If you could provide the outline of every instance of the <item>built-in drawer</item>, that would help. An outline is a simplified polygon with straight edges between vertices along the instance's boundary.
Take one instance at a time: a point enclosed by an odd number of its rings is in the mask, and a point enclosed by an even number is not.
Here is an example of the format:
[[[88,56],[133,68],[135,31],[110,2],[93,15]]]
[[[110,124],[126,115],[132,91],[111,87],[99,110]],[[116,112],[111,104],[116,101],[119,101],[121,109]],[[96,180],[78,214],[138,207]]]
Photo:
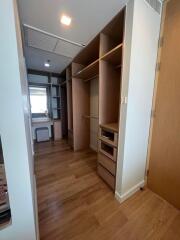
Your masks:
[[[99,153],[98,156],[98,163],[100,164],[108,170],[111,174],[115,176],[116,174],[116,162],[109,158],[103,154]]]
[[[99,164],[98,165],[98,173],[101,178],[114,190],[115,188],[115,177],[110,173],[102,166]]]
[[[115,161],[116,161],[117,153],[117,148],[101,140],[99,140],[99,151],[111,159]]]
[[[105,142],[106,142],[111,145],[114,146],[116,146],[117,148],[118,142],[118,133],[111,130],[112,129],[107,129],[101,126],[100,127],[100,133],[99,138]]]

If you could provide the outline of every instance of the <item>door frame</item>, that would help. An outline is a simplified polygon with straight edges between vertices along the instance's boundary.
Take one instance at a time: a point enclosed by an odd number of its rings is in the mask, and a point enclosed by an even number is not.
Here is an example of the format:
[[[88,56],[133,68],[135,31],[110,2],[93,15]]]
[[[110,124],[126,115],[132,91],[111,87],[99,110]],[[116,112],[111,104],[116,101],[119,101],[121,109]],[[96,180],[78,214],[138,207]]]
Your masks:
[[[149,140],[147,154],[146,166],[145,175],[145,185],[147,185],[147,182],[149,171],[150,156],[152,143],[152,136],[154,124],[154,119],[156,115],[156,110],[155,108],[157,96],[158,82],[160,71],[160,67],[162,51],[163,43],[163,38],[165,23],[166,12],[167,8],[167,3],[171,0],[164,0],[163,4],[161,20],[160,34],[159,41],[158,51],[157,58],[156,69],[154,85],[154,89],[152,102],[151,117],[149,133]]]

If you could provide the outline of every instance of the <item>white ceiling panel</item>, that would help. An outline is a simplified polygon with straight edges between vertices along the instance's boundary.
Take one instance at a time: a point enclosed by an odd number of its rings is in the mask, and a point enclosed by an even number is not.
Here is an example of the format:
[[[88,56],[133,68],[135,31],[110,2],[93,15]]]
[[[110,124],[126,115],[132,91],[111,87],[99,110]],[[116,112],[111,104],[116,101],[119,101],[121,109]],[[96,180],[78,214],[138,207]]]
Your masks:
[[[33,47],[48,51],[53,51],[53,50],[55,47],[57,41],[58,40],[50,36],[45,35],[45,34],[35,31],[36,30],[27,29],[26,32],[27,36],[26,37],[27,44],[29,47]]]
[[[32,69],[44,71],[54,72],[58,73],[63,71],[65,68],[72,60],[73,59],[65,57],[55,54],[51,53],[41,50],[33,48],[27,47],[25,49],[25,53],[27,68]],[[50,65],[52,65],[48,68],[45,67],[44,64],[47,60],[50,60]]]
[[[22,24],[26,24],[44,31],[77,43],[86,45],[99,33],[122,8],[127,1],[128,0],[57,0],[18,0],[19,11]],[[38,53],[43,55],[37,59],[44,59],[46,52],[48,58],[49,54],[48,51],[53,51],[56,43],[56,39],[43,34],[28,30],[30,33],[24,38],[27,39],[28,37],[28,43],[33,47],[46,50],[48,52],[39,51]],[[56,53],[62,55],[69,56],[73,58],[77,55],[81,48],[64,42],[58,42],[55,49]],[[38,62],[41,69],[43,63],[38,60],[33,58],[36,55],[31,53],[26,55],[28,64],[29,62],[31,66],[36,65],[37,68]],[[69,27],[65,26],[60,23],[60,18],[64,13],[72,18],[72,23]],[[67,60],[66,56],[64,62],[59,61],[59,58],[57,58],[56,67],[59,63],[63,65],[58,67],[60,69],[64,68],[64,64]],[[60,55],[61,60],[64,58]],[[36,61],[36,64],[32,63]]]
[[[55,51],[55,53],[69,57],[74,58],[79,52],[79,51],[83,48],[72,44],[70,44],[70,43],[59,40],[56,47],[54,51]]]
[[[60,0],[18,0],[19,4],[20,13],[22,22],[36,27],[51,33],[68,39],[77,42],[86,44],[90,40],[118,13],[122,7],[122,4],[127,1],[123,0]],[[66,14],[72,18],[72,23],[70,27],[65,26],[60,23],[60,18],[62,14]]]

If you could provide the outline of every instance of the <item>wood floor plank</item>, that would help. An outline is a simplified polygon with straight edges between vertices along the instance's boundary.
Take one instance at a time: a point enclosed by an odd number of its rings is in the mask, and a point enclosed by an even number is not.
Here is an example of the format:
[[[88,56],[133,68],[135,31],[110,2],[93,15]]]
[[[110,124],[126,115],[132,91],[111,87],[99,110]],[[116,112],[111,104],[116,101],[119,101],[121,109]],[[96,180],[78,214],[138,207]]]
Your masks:
[[[114,198],[114,194],[96,173],[97,159],[96,153],[90,150],[75,152],[72,151],[65,140],[54,142],[39,143],[35,145],[35,153],[36,151],[35,163],[37,182],[38,203],[39,215],[39,223],[41,240],[135,240],[180,240],[180,212],[164,200],[147,189],[138,192],[127,201],[121,204]]]

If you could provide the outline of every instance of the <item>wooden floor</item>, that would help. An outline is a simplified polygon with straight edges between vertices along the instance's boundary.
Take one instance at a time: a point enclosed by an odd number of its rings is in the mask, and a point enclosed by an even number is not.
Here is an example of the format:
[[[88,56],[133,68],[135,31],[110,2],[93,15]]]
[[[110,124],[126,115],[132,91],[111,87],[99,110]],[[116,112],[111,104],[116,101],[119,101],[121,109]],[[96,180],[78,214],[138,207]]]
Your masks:
[[[131,198],[122,204],[118,203],[110,189],[106,185],[96,174],[96,154],[89,150],[75,153],[71,150],[65,141],[61,141],[54,144],[50,142],[35,145],[36,157],[36,166],[39,212],[39,223],[41,240],[135,240],[153,240],[157,239],[170,240],[180,240],[180,212],[165,201],[147,189],[137,193]]]

